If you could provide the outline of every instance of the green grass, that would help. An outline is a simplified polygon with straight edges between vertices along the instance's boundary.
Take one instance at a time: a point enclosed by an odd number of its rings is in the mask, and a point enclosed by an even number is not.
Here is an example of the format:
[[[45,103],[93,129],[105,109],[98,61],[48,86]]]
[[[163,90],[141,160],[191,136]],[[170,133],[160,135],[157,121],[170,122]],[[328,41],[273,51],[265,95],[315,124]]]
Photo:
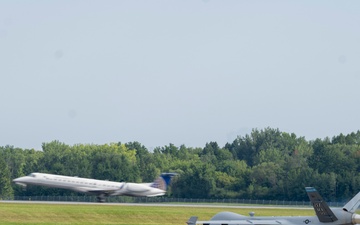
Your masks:
[[[208,220],[215,214],[222,211],[229,211],[246,215],[251,211],[256,212],[255,216],[291,216],[314,215],[313,209],[306,209],[302,210],[294,209],[261,209],[257,208],[253,209],[221,208],[221,206],[216,208],[204,207],[190,207],[150,206],[103,205],[88,205],[44,204],[30,204],[8,203],[0,203],[0,224],[118,224],[135,225],[139,224],[150,225],[184,225],[190,216],[198,216],[200,220]]]

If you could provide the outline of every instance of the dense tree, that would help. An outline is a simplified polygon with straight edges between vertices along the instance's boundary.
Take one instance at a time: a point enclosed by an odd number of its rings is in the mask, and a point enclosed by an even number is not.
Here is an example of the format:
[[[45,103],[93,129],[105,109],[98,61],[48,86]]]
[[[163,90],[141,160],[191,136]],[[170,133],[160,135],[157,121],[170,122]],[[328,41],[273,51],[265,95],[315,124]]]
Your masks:
[[[122,181],[137,182],[141,181],[139,174],[138,168],[136,164],[136,150],[130,150],[123,144],[113,144],[115,143],[107,145],[107,144],[99,146],[92,153],[91,159],[93,163],[92,172],[92,177],[96,179],[106,179],[114,181]]]
[[[360,132],[359,130],[355,133],[353,132],[347,135],[341,134],[332,138],[332,144],[342,144],[351,145],[360,144]]]
[[[70,146],[65,144],[58,141],[53,141],[51,142],[42,144],[42,150],[44,154],[44,157],[42,157],[40,162],[42,170],[38,172],[45,172],[59,174],[66,174],[65,161],[65,156],[67,151],[69,151]]]
[[[130,150],[135,150],[136,156],[137,171],[139,171],[142,183],[143,182],[151,182],[155,176],[159,175],[160,170],[159,172],[154,164],[153,154],[150,153],[144,145],[142,145],[138,142],[130,142],[125,144],[126,148]]]
[[[34,172],[41,172],[119,181],[140,182],[151,182],[162,172],[176,172],[180,175],[175,177],[171,190],[168,195],[177,197],[192,198],[239,198],[297,200],[308,200],[303,189],[307,186],[314,186],[321,191],[325,199],[342,200],[350,197],[360,190],[360,135],[360,131],[347,134],[341,134],[332,138],[316,139],[312,141],[307,141],[302,137],[280,131],[279,129],[266,128],[262,130],[254,129],[249,135],[239,136],[231,143],[227,143],[223,148],[215,142],[207,142],[203,148],[193,148],[182,145],[178,147],[173,144],[157,147],[151,152],[139,142],[131,142],[124,144],[120,142],[100,145],[92,144],[84,144],[70,145],[57,141],[43,143],[41,151],[17,148],[10,146],[0,147],[0,156],[2,160],[0,182],[3,192],[18,195],[78,195],[78,193],[64,190],[30,186],[25,190],[10,182],[13,178]]]
[[[251,198],[270,199],[274,199],[277,195],[279,191],[283,190],[283,182],[282,178],[284,172],[280,165],[272,162],[264,162],[253,167],[250,177],[252,186],[253,185],[254,189],[251,194]]]
[[[281,150],[282,154],[291,154],[299,144],[301,142],[306,140],[303,138],[297,138],[295,134],[290,134],[278,131],[279,129],[266,128],[262,130],[253,129],[250,135],[245,135],[245,137],[237,137],[231,145],[227,145],[230,151],[235,155],[237,159],[245,160],[250,167],[256,165],[256,158],[261,151],[265,151],[271,149],[277,148],[277,149]]]
[[[10,172],[8,166],[3,158],[0,157],[0,199],[4,197],[12,197],[13,195],[13,190],[10,183],[11,181],[10,176]]]
[[[173,193],[175,197],[198,198],[211,198],[215,187],[215,169],[213,165],[205,163],[192,163],[189,167],[185,168],[185,170],[174,182],[173,187]]]
[[[0,157],[4,159],[7,163],[7,167],[10,173],[11,178],[15,178],[23,175],[23,170],[26,163],[25,161],[25,157],[23,153],[23,150],[19,148],[15,148],[12,146],[6,146],[4,147],[0,147]]]

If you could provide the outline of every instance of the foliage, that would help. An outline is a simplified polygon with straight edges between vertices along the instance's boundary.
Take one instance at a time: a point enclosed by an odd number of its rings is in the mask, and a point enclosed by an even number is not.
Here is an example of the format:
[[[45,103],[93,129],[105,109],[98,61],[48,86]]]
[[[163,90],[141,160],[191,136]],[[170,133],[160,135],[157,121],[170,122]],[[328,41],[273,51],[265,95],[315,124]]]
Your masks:
[[[13,194],[13,190],[10,184],[10,172],[6,163],[4,159],[2,158],[0,158],[0,199],[3,197],[11,197]]]
[[[306,141],[304,137],[298,137],[292,133],[282,132],[278,129],[266,128],[262,130],[255,129],[249,134],[237,137],[232,143],[226,143],[224,147],[219,146],[217,142],[207,142],[203,148],[194,148],[183,145],[178,147],[173,144],[157,147],[153,151],[149,151],[145,146],[138,142],[120,143],[122,142],[98,145],[94,144],[84,144],[68,145],[57,140],[42,144],[42,150],[16,148],[12,146],[0,146],[0,193],[20,195],[78,195],[78,193],[64,190],[40,187],[29,187],[25,190],[14,184],[9,185],[12,179],[34,172],[41,172],[119,181],[136,182],[151,182],[162,172],[176,172],[180,175],[175,177],[168,195],[175,197],[188,198],[241,198],[264,199],[293,200],[308,200],[303,187],[314,186],[321,192],[324,198],[334,201],[347,199],[357,193],[360,189],[360,131],[345,135],[341,134],[332,138],[316,139],[312,141]]]

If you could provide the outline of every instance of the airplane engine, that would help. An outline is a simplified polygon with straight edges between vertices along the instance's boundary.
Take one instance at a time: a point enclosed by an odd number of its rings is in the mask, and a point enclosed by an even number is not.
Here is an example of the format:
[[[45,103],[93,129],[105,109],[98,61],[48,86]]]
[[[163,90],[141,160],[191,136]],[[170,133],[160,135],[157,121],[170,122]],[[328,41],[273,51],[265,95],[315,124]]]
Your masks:
[[[236,213],[224,211],[224,212],[217,213],[217,214],[213,216],[210,220],[234,220],[243,219],[244,216]]]
[[[355,224],[360,224],[360,215],[359,214],[355,214],[355,212],[352,216],[352,223]]]

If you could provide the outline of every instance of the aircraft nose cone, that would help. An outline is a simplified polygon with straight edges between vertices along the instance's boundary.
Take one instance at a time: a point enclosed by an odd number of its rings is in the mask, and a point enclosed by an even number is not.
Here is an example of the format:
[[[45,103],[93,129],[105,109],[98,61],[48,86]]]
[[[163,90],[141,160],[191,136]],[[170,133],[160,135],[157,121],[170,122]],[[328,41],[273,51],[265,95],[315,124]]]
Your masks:
[[[26,183],[24,183],[24,178],[22,177],[18,178],[16,178],[12,180],[15,184],[20,185],[26,187]]]
[[[23,179],[21,178],[16,178],[12,180],[14,183],[18,183],[23,181]]]
[[[27,177],[20,177],[13,179],[14,182],[18,181],[22,181]]]

